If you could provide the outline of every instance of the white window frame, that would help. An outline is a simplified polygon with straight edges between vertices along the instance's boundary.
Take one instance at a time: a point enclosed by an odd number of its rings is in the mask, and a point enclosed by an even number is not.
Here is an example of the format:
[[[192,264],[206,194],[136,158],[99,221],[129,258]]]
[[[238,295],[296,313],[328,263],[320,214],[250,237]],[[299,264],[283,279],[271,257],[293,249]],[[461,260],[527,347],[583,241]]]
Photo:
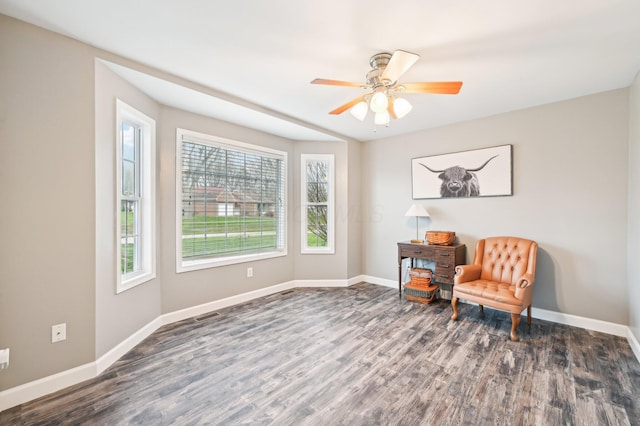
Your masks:
[[[176,188],[175,211],[175,232],[176,272],[180,273],[248,262],[286,256],[287,252],[288,204],[288,157],[287,152],[265,147],[184,129],[176,128],[176,163],[175,184]],[[227,149],[255,153],[261,155],[270,155],[281,157],[284,163],[283,183],[282,212],[280,228],[282,230],[283,248],[279,250],[258,253],[236,254],[226,256],[187,260],[182,259],[182,201],[183,197],[182,188],[182,143],[184,138],[202,144],[214,146],[221,146]]]
[[[156,121],[117,98],[116,103],[116,173],[116,274],[117,278],[116,293],[120,293],[155,278],[156,274],[156,176],[155,170],[156,156]],[[139,252],[139,270],[125,274],[121,274],[121,203],[123,199],[121,188],[122,182],[122,135],[121,130],[123,121],[128,121],[140,127],[141,133],[139,152],[140,156],[140,168],[139,225],[138,233],[140,237]]]
[[[301,176],[301,190],[300,194],[301,204],[301,254],[335,254],[335,156],[332,154],[301,154],[300,168]],[[307,198],[307,177],[306,170],[308,162],[325,162],[327,165],[328,191],[327,206],[327,246],[323,247],[309,247],[308,242],[307,229],[308,225],[307,220],[307,208],[310,204]]]

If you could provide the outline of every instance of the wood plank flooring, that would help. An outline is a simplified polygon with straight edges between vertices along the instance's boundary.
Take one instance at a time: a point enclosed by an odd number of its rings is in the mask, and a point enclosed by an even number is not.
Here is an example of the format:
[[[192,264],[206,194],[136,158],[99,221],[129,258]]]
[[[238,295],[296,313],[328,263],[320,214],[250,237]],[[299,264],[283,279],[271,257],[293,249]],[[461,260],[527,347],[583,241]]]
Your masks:
[[[488,309],[481,314],[475,306],[461,304],[459,322],[450,322],[451,308],[447,302],[424,305],[397,298],[397,290],[364,283],[344,289],[295,289],[162,327],[97,378],[0,413],[1,425],[342,425],[640,425],[640,367],[626,339],[534,319],[530,328],[523,319],[519,329],[520,343],[509,341],[510,315]]]

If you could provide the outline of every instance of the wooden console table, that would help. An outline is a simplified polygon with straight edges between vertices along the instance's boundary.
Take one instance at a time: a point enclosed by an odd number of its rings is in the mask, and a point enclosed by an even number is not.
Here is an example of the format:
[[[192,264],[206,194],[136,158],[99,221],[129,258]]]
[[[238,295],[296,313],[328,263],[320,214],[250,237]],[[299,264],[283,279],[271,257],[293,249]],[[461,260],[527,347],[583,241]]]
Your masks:
[[[402,260],[405,258],[410,258],[413,266],[415,259],[422,259],[435,262],[435,269],[432,280],[437,284],[444,284],[450,290],[453,286],[455,270],[455,265],[464,264],[466,259],[466,246],[463,244],[448,246],[439,245],[419,244],[407,242],[398,242],[398,269],[399,273],[398,277],[399,292],[399,296],[402,297]]]

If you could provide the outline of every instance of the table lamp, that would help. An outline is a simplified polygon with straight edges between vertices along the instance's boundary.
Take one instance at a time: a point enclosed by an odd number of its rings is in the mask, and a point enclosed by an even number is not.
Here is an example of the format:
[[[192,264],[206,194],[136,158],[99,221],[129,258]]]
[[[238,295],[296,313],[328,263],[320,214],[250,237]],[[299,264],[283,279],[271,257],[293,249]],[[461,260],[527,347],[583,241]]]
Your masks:
[[[428,217],[430,216],[427,210],[422,205],[418,204],[413,204],[410,208],[404,215],[408,217],[415,216],[416,218],[416,239],[410,241],[413,243],[424,243],[424,240],[420,239],[419,240],[418,218],[421,217]]]

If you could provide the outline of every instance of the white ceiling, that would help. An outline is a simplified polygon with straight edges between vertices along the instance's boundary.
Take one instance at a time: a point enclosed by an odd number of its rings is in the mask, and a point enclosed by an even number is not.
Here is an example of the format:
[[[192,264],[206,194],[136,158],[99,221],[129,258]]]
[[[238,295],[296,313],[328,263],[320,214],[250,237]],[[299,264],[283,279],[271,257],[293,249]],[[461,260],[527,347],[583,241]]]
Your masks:
[[[333,140],[343,137],[361,140],[371,140],[628,86],[640,68],[640,0],[537,0],[533,1],[503,0],[427,0],[384,2],[375,0],[225,0],[137,0],[55,0],[0,0],[0,12],[85,42],[189,81],[206,90],[187,88],[120,67],[120,72],[160,102],[294,139]],[[375,131],[371,115],[362,123],[347,113],[332,117],[327,112],[364,93],[357,88],[310,85],[314,77],[363,82],[371,54],[398,49],[418,53],[422,58],[400,80],[406,82],[463,80],[464,84],[459,95],[405,94],[415,108],[409,115]]]

